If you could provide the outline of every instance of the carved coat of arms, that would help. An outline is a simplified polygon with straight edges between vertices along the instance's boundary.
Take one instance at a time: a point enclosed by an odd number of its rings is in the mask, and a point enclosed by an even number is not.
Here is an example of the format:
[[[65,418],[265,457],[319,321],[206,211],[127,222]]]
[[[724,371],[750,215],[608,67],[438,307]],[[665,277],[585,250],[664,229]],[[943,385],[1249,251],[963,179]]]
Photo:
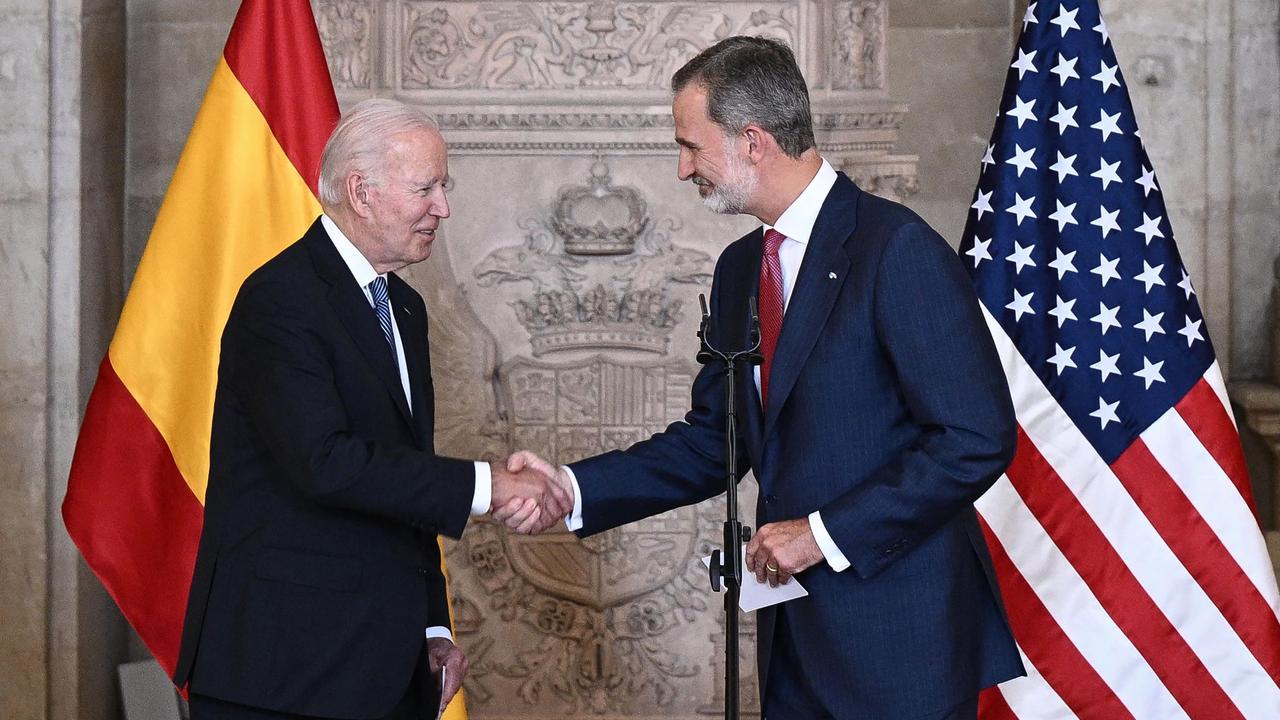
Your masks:
[[[595,161],[584,184],[565,186],[550,204],[548,215],[519,223],[525,238],[491,251],[472,271],[480,286],[510,285],[520,291],[509,307],[529,335],[532,356],[515,356],[498,367],[497,392],[511,448],[529,448],[559,464],[630,445],[684,416],[696,367],[689,360],[668,357],[669,335],[681,318],[685,285],[708,287],[714,260],[706,253],[674,243],[675,220],[654,221],[642,196],[635,188],[614,186],[606,163]],[[604,715],[620,713],[670,714],[683,679],[711,676],[716,659],[680,652],[697,626],[704,646],[715,629],[715,611],[697,560],[715,540],[719,525],[703,508],[683,508],[581,541],[563,530],[536,537],[510,535],[487,523],[469,530],[459,547],[485,596],[464,599],[460,627],[483,636],[473,644],[473,679],[467,684],[473,702],[481,702],[499,682],[530,705],[530,712],[559,711]],[[509,643],[481,629],[496,616]],[[697,708],[718,706],[712,689],[696,701]]]

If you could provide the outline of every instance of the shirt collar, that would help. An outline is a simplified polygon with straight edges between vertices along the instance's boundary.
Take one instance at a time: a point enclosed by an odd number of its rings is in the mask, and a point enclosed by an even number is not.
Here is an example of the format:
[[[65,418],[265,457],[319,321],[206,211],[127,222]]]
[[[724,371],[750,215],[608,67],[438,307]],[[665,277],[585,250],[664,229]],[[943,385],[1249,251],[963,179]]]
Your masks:
[[[837,173],[824,157],[818,171],[805,189],[779,217],[775,225],[764,225],[764,230],[775,229],[788,238],[803,244],[807,244],[825,199],[836,182]]]
[[[321,222],[332,242],[360,287],[364,288],[379,275],[370,263],[341,230],[327,215],[321,214]]]

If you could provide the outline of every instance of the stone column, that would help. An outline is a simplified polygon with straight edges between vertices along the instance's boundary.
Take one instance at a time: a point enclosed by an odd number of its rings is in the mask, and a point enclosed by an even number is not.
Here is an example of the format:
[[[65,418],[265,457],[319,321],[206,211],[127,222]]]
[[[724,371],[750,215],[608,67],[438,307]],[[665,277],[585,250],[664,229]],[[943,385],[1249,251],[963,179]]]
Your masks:
[[[1265,380],[1235,382],[1230,385],[1230,393],[1233,400],[1241,410],[1246,428],[1257,435],[1265,445],[1270,454],[1269,463],[1260,462],[1261,458],[1252,458],[1251,471],[1255,474],[1254,485],[1262,490],[1258,499],[1259,508],[1270,512],[1262,518],[1264,527],[1273,530],[1280,529],[1280,316],[1280,260],[1276,260],[1274,283],[1271,295],[1269,343],[1272,355],[1270,378]],[[1263,465],[1268,465],[1270,472],[1261,478],[1256,475],[1267,470]]]
[[[114,0],[54,0],[47,2],[0,2],[0,21],[7,30],[0,40],[0,102],[7,114],[0,147],[0,287],[0,374],[6,392],[0,400],[0,444],[7,460],[0,468],[0,605],[5,630],[0,635],[0,718],[105,719],[116,716],[115,665],[124,653],[124,625],[97,581],[85,570],[63,528],[59,510],[86,392],[119,308],[121,226],[124,4]]]

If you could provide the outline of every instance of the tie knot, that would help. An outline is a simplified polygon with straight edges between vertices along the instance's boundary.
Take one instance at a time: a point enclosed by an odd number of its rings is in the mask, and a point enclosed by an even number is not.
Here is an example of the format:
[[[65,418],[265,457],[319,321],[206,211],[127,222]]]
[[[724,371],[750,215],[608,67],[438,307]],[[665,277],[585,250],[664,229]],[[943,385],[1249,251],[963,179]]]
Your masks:
[[[770,229],[766,231],[764,239],[764,251],[765,255],[777,255],[780,247],[786,237],[775,229]]]
[[[374,302],[380,305],[388,301],[388,293],[387,282],[385,277],[379,276],[373,279],[369,285],[370,292]]]

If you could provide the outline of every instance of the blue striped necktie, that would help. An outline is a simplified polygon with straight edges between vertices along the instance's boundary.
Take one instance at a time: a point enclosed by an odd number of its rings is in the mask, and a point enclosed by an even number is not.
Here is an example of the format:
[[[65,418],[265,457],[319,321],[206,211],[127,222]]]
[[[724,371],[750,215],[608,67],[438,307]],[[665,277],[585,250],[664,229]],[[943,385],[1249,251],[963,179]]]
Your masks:
[[[373,300],[378,320],[386,340],[393,353],[393,362],[395,359],[395,347],[389,303],[389,295],[386,277],[378,276],[368,286]]]

